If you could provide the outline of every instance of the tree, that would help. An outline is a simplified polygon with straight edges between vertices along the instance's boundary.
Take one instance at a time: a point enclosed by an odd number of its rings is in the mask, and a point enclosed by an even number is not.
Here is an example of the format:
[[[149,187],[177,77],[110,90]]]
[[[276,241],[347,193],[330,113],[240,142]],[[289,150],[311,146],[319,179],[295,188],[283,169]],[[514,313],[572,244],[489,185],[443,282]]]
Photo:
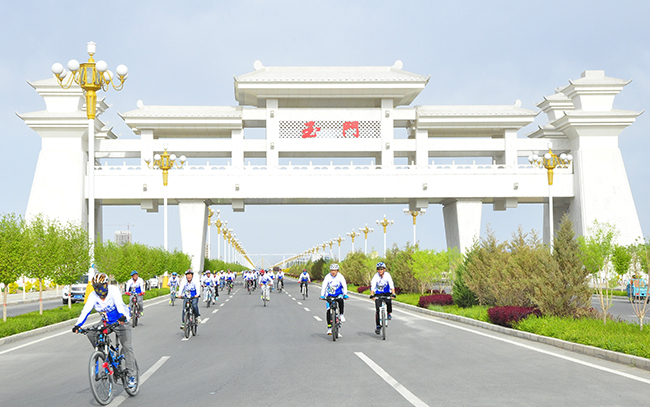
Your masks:
[[[608,309],[612,307],[611,274],[611,264],[614,246],[614,241],[618,234],[615,227],[607,223],[600,223],[595,220],[594,225],[589,228],[589,236],[580,236],[579,241],[582,257],[581,257],[585,267],[590,273],[593,284],[596,289],[603,317],[603,323],[606,324]]]
[[[408,244],[401,250],[395,243],[393,246],[387,253],[386,261],[387,269],[390,273],[396,287],[400,288],[406,292],[417,292],[419,287],[418,282],[413,275],[413,273],[409,264],[413,253],[418,247]]]
[[[413,272],[414,277],[418,280],[419,286],[419,292],[423,294],[432,287],[435,282],[439,282],[443,280],[443,273],[449,272],[450,266],[448,252],[444,251],[438,252],[434,250],[416,250],[411,257],[411,261],[409,264]]]
[[[629,251],[631,255],[631,266],[633,274],[633,278],[638,280],[645,276],[646,285],[645,289],[648,290],[648,283],[650,283],[650,242],[637,241],[637,243],[631,247]],[[643,301],[636,301],[632,296],[632,307],[635,314],[639,319],[640,330],[642,330],[645,316],[649,309],[649,304],[648,291],[643,298]],[[629,290],[633,290],[633,280],[630,280]],[[630,295],[634,294],[631,291]]]
[[[588,284],[589,273],[582,264],[580,248],[574,232],[572,223],[565,213],[559,225],[559,229],[554,238],[552,259],[545,256],[540,256],[540,266],[538,272],[533,275],[534,287],[533,301],[544,315],[565,317],[570,316],[578,316],[582,308],[590,307],[591,291]],[[548,249],[544,249],[548,254]]]
[[[464,275],[467,263],[468,264],[470,252],[456,270],[456,275],[453,284],[452,296],[455,304],[461,307],[466,308],[479,304],[476,294],[468,288],[464,281]]]
[[[15,282],[19,275],[19,272],[26,270],[26,265],[28,257],[28,246],[25,222],[22,218],[12,213],[10,214],[4,214],[0,220],[0,283],[4,284],[3,303],[3,321],[6,322],[7,314],[6,306],[9,289],[9,285]]]
[[[60,263],[54,270],[52,277],[53,281],[59,285],[69,285],[69,293],[72,293],[71,285],[77,281],[83,274],[87,272],[91,261],[90,252],[91,245],[87,235],[87,231],[79,225],[69,223],[62,231],[60,238],[62,239],[60,243]],[[68,295],[68,305],[71,309],[71,299],[72,295]]]
[[[615,285],[619,285],[625,276],[629,273],[630,267],[630,263],[632,259],[632,249],[625,246],[619,245],[615,245],[613,250],[612,257],[612,261],[615,273]]]
[[[28,255],[27,276],[37,279],[39,290],[39,314],[43,314],[42,297],[43,280],[54,277],[56,269],[61,262],[62,257],[62,228],[58,222],[45,219],[41,214],[30,221],[27,230],[29,237],[30,248]]]
[[[509,257],[507,250],[507,243],[502,243],[498,242],[492,230],[488,228],[486,238],[481,238],[474,242],[465,269],[464,279],[465,283],[470,290],[476,294],[480,304],[485,305],[515,305],[503,303],[502,299],[504,293],[510,290],[509,283],[509,279],[504,273],[506,269]]]

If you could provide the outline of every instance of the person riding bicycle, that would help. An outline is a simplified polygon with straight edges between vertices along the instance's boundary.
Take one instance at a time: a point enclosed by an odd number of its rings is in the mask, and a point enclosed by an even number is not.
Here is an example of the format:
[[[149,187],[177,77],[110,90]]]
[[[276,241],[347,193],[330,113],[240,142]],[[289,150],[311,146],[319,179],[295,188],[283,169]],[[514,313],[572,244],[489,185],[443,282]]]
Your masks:
[[[302,293],[303,284],[306,288],[311,281],[310,276],[306,269],[303,269],[302,273],[299,275],[298,279],[300,283],[300,288]],[[308,293],[306,293],[306,297],[308,297]]]
[[[178,288],[180,283],[177,272],[173,272],[172,275],[168,281],[168,288],[169,286],[170,290],[174,290],[175,288],[176,292]]]
[[[131,273],[132,278],[127,281],[125,289],[127,295],[131,295],[134,290],[136,297],[138,306],[140,310],[140,317],[144,316],[143,309],[144,311],[143,302],[143,297],[145,293],[145,285],[143,279],[139,278],[137,270],[133,270]]]
[[[278,283],[278,287],[284,287],[284,272],[280,269],[277,273],[276,275]]]
[[[336,299],[340,312],[341,322],[345,322],[344,311],[344,301],[342,300],[349,298],[347,294],[347,284],[343,275],[339,273],[339,266],[336,262],[330,265],[330,273],[325,276],[322,283],[321,294],[320,298],[324,300],[328,297],[337,297]],[[328,302],[326,316],[328,329],[327,334],[331,335],[332,318]],[[344,298],[337,298],[342,295]]]
[[[210,270],[206,270],[205,274],[202,278],[201,280],[201,284],[205,291],[206,290],[212,290],[213,292],[213,298],[217,299],[216,298],[217,294],[214,293],[214,289],[216,285],[215,281],[211,274]],[[207,294],[204,299],[204,302],[208,301],[207,300]]]
[[[181,282],[177,296],[178,298],[185,297],[185,293],[188,292],[189,294],[189,299],[192,303],[192,307],[197,318],[197,322],[200,322],[200,314],[198,305],[198,301],[200,297],[201,287],[199,281],[193,279],[194,274],[192,270],[188,269],[185,273],[185,279]],[[182,316],[182,323],[180,329],[184,331],[185,311],[185,307],[183,307]]]
[[[93,291],[89,294],[88,299],[83,308],[80,315],[72,329],[72,333],[77,333],[93,309],[103,314],[108,324],[120,323],[114,329],[123,351],[125,357],[128,380],[128,387],[135,388],[137,384],[134,374],[136,370],[135,361],[135,355],[133,350],[131,341],[132,335],[130,324],[126,323],[130,320],[130,314],[129,309],[123,302],[121,293],[118,287],[108,285],[109,279],[105,273],[98,273],[93,276],[92,281]],[[99,334],[98,332],[89,332],[87,336],[94,348]]]
[[[234,284],[235,274],[229,269],[228,269],[225,275],[225,279],[226,283],[227,286],[231,286]]]
[[[386,266],[384,262],[378,262],[376,265],[377,272],[373,277],[370,284],[371,290],[370,298],[373,299],[377,295],[389,295],[394,297],[395,291],[394,283],[390,274],[391,273],[386,272]],[[375,307],[376,311],[375,318],[376,326],[375,333],[379,335],[381,331],[380,319],[379,315],[381,304],[381,300],[375,298]],[[387,319],[391,321],[392,305],[392,299],[384,299],[387,307]]]
[[[264,292],[263,287],[265,286],[269,287],[269,291],[270,293],[270,289],[273,285],[273,281],[270,276],[269,273],[265,273],[263,269],[260,273],[259,281],[258,281],[260,288],[261,294],[261,298],[264,299]],[[270,301],[270,294],[267,298],[267,301]]]

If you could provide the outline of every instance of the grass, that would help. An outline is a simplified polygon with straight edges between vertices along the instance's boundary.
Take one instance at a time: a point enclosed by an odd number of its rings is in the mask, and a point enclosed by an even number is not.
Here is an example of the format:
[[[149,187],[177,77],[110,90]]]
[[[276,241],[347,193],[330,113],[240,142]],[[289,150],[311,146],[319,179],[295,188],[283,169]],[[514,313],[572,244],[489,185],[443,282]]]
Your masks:
[[[490,322],[487,311],[491,307],[487,306],[476,306],[468,308],[463,308],[456,305],[441,306],[439,305],[430,305],[428,309],[439,312],[443,312],[461,316],[470,318],[485,322]]]
[[[6,322],[0,319],[0,338],[9,336],[72,319],[78,318],[83,308],[83,303],[73,304],[71,308],[63,305],[57,308],[43,311],[43,315],[40,315],[38,311],[28,313],[12,317],[8,317]],[[144,299],[156,298],[160,296],[169,294],[169,289],[152,289],[145,292]],[[125,304],[128,304],[129,297],[125,295],[123,297]]]

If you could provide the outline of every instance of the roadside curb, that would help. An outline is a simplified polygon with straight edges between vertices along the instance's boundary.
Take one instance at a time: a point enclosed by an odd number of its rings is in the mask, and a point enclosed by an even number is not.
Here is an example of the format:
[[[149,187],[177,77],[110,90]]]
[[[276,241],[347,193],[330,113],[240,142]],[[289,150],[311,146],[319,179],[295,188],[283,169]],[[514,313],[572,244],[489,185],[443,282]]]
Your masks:
[[[0,338],[0,346],[8,344],[33,337],[41,334],[59,330],[62,328],[70,327],[70,330],[77,318],[73,318],[68,320],[34,329],[9,336]],[[143,301],[146,303],[155,300],[159,300],[164,296],[159,296]],[[98,314],[92,312],[88,319],[96,318]]]
[[[434,311],[396,301],[393,301],[393,306],[411,311],[429,315],[469,325],[511,336],[556,347],[570,351],[600,358],[609,361],[632,366],[650,371],[650,359],[630,355],[623,353],[575,343],[532,333],[517,330],[457,315]],[[348,291],[348,294],[360,298],[369,299],[369,296]]]

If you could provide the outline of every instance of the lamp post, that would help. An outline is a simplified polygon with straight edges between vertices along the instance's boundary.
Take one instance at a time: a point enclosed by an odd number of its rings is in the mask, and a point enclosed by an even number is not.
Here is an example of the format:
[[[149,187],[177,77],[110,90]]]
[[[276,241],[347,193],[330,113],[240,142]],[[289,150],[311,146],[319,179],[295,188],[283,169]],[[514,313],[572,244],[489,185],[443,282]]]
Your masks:
[[[355,251],[354,244],[355,237],[360,236],[360,234],[356,233],[353,229],[353,231],[345,234],[350,237],[351,237],[352,252],[354,252]]]
[[[223,257],[223,261],[226,262],[227,253],[226,248],[228,232],[228,230],[225,226],[226,223],[227,225],[227,221],[224,221],[224,227],[222,232],[224,240],[224,246]]]
[[[210,208],[208,208],[209,210],[207,229],[208,236],[207,237],[207,256],[209,260],[211,257],[211,234],[210,227],[212,224],[211,219],[214,214],[214,211]]]
[[[175,154],[168,154],[166,146],[163,153],[164,154],[155,154],[153,158],[153,166],[151,163],[151,159],[146,159],[145,161],[150,168],[158,169],[162,169],[164,189],[163,187],[164,199],[164,247],[165,251],[168,251],[168,200],[167,195],[168,175],[169,170],[175,167],[181,169],[186,161],[186,157],[183,155],[179,158],[180,164],[175,163],[177,158]]]
[[[415,211],[411,211],[407,208],[404,208],[404,214],[412,216],[413,220],[413,245],[415,246],[417,242],[416,237],[416,220],[417,216],[421,216],[425,214],[426,210],[426,209],[423,208],[419,210]]]
[[[367,254],[367,239],[368,233],[371,233],[375,230],[372,228],[368,228],[367,223],[364,228],[359,228],[359,231],[365,234],[364,255],[365,254]]]
[[[56,63],[52,65],[51,70],[56,77],[60,86],[65,89],[69,89],[73,82],[80,86],[84,90],[86,101],[86,110],[88,121],[88,164],[87,168],[88,188],[88,233],[91,241],[95,241],[95,214],[94,181],[95,152],[94,141],[95,137],[94,132],[97,98],[96,92],[100,90],[107,91],[110,84],[117,91],[121,90],[128,75],[128,68],[124,65],[118,65],[116,71],[119,84],[116,85],[113,73],[109,71],[107,63],[102,60],[95,62],[93,58],[96,51],[96,44],[88,41],[87,48],[89,58],[86,63],[80,63],[76,60],[70,60],[67,65],[70,72],[66,71],[62,64]]]
[[[220,211],[218,208],[216,212],[217,214],[217,219],[214,223],[218,230],[217,237],[218,255],[217,259],[221,259],[220,237],[221,233],[221,227],[227,225],[227,221],[222,221],[220,218]]]
[[[323,243],[319,246],[321,246],[323,250],[323,254],[322,256],[324,259],[325,251],[326,247],[328,243],[326,242]]]
[[[330,257],[333,258],[332,245],[333,247],[334,242],[331,238],[330,240],[325,242],[329,245],[330,249]]]
[[[549,150],[542,158],[535,153],[527,158],[533,167],[543,168],[547,169],[547,174],[549,190],[549,199],[548,203],[549,207],[549,243],[552,247],[554,235],[553,203],[552,191],[553,177],[553,170],[556,168],[568,168],[574,157],[570,154],[561,153],[559,157],[552,152],[552,143],[548,143]]]
[[[384,238],[384,255],[386,255],[386,245],[387,247],[386,240],[386,230],[388,225],[392,225],[394,223],[393,220],[387,220],[385,215],[385,213],[382,221],[377,220],[376,223],[383,226]]]
[[[341,259],[341,251],[340,253],[341,243],[343,241],[345,241],[345,238],[341,238],[340,235],[338,237],[333,240],[337,242],[338,242],[338,258],[339,262]]]

